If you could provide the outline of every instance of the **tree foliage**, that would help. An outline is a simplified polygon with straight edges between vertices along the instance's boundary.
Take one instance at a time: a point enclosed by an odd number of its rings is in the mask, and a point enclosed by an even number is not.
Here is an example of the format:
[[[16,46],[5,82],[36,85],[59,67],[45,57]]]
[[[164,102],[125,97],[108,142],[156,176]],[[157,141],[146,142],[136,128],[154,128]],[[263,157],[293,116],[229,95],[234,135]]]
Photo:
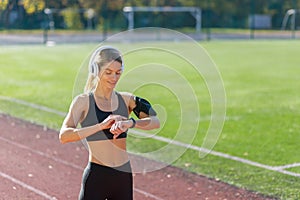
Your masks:
[[[243,28],[247,27],[247,21],[250,14],[267,14],[272,16],[272,23],[274,27],[279,27],[286,10],[293,8],[300,8],[300,0],[213,0],[151,0],[153,1],[145,0],[0,0],[0,27],[8,25],[13,22],[11,12],[17,12],[20,19],[30,18],[34,22],[42,19],[43,10],[46,8],[61,10],[68,8],[85,9],[93,9],[95,14],[94,22],[98,25],[108,28],[113,28],[117,27],[122,28],[126,28],[126,20],[124,17],[122,9],[126,6],[194,6],[202,8],[202,25],[213,27],[236,27]],[[162,14],[154,13],[136,14],[141,16],[142,20],[135,23],[143,25],[144,22],[149,21],[148,25],[159,25],[178,24],[186,22],[186,26],[192,26],[193,22],[187,15],[180,13],[166,13]],[[77,17],[70,17],[71,14],[68,15],[68,21],[79,20],[82,25],[86,26],[86,22],[87,18],[85,13],[79,13]],[[61,13],[55,13],[54,18],[56,25],[63,24],[65,16]],[[173,19],[169,24],[170,19],[175,18],[179,19],[175,22]],[[149,22],[155,20],[152,24]]]
[[[67,27],[67,28],[72,29],[82,29],[83,27],[83,25],[80,18],[80,14],[77,12],[76,12],[78,8],[77,7],[73,7],[71,8],[67,8],[62,11],[62,14],[64,18],[65,23]]]
[[[3,10],[5,10],[7,7],[9,1],[7,0],[0,0],[0,11]]]
[[[23,4],[25,11],[29,14],[31,14],[37,12],[43,11],[45,7],[45,1],[43,0],[23,0]]]

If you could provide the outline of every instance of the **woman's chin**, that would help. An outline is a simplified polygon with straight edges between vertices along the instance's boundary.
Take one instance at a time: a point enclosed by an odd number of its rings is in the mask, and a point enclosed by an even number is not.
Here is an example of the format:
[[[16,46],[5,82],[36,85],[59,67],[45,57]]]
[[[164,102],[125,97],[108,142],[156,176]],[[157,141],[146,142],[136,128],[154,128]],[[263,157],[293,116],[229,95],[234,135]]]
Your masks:
[[[109,83],[108,88],[114,89],[116,86],[116,84],[110,84]]]

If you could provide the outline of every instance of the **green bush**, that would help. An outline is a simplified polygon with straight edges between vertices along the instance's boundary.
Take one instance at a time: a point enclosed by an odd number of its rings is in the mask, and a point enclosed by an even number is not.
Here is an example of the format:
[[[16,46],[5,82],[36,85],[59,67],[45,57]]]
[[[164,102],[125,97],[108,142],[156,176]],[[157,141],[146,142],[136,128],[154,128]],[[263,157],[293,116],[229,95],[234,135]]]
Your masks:
[[[75,7],[71,8],[68,8],[63,11],[62,14],[66,28],[71,29],[82,29],[84,27],[82,21],[81,23],[80,13],[79,13],[77,8]]]

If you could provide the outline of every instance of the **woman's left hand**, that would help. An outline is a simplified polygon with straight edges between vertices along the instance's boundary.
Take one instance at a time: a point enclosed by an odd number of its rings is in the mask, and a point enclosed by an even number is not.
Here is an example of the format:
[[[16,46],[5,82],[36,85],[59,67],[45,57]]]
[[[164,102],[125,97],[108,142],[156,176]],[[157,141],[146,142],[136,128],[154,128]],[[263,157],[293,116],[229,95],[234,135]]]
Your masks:
[[[127,130],[132,124],[131,120],[123,120],[121,121],[117,121],[111,126],[110,131],[115,136],[112,138],[116,139],[119,135]]]

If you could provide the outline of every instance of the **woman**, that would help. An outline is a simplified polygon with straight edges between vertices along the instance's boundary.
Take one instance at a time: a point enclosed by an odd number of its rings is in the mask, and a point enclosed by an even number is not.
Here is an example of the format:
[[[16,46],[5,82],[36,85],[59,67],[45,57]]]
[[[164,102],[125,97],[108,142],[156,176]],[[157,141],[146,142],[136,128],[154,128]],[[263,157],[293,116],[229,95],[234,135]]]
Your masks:
[[[81,190],[79,196],[80,200],[89,200],[118,199],[122,200],[133,199],[133,185],[131,168],[126,148],[127,129],[132,128],[137,128],[147,130],[159,128],[160,124],[155,112],[148,101],[144,99],[125,92],[119,92],[115,91],[115,87],[123,71],[123,61],[120,53],[117,49],[106,46],[96,50],[90,59],[89,66],[89,75],[85,89],[85,93],[78,96],[73,100],[68,113],[62,125],[59,136],[61,143],[65,143],[77,141],[84,139],[87,141],[89,152],[89,162],[83,174]],[[132,110],[139,119],[128,118]],[[82,128],[76,128],[80,122]]]

